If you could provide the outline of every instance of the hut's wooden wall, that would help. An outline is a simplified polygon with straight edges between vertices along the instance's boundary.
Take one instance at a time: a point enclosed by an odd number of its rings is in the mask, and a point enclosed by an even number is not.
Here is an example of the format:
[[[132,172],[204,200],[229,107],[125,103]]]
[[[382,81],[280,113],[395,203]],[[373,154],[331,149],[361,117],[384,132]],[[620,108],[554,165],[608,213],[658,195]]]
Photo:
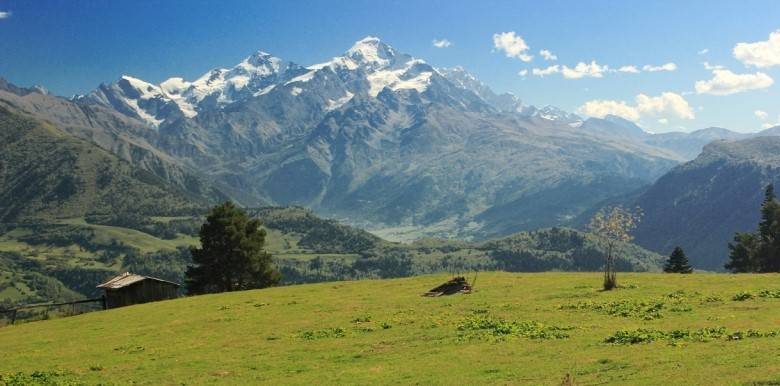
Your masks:
[[[178,297],[178,287],[170,283],[161,282],[153,280],[143,280],[141,281],[119,289],[111,290],[106,289],[106,308],[113,308],[161,300],[172,299]]]

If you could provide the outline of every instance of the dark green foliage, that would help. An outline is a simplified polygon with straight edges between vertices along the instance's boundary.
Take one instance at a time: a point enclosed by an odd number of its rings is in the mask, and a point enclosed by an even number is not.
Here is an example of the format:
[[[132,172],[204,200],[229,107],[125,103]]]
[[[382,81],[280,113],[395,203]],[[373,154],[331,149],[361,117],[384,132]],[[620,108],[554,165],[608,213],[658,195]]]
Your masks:
[[[285,233],[294,233],[302,235],[298,245],[317,251],[319,253],[360,253],[376,246],[382,242],[380,238],[360,229],[340,224],[336,221],[318,217],[309,210],[303,208],[293,207],[285,208],[269,207],[256,210],[256,215],[267,227],[279,230]]]
[[[737,232],[734,237],[734,241],[728,245],[730,252],[729,260],[724,267],[732,272],[736,273],[757,272],[760,268],[759,262],[755,254],[757,250],[758,238],[754,233],[743,233]]]
[[[273,266],[271,256],[263,250],[266,233],[262,228],[259,220],[249,218],[245,212],[230,202],[226,202],[211,209],[200,231],[201,248],[191,248],[193,266],[187,268],[187,288],[190,293],[198,294],[263,288],[278,284],[281,278],[279,273]]]
[[[173,219],[169,221],[155,221],[148,216],[142,215],[138,213],[118,213],[110,215],[91,215],[86,217],[86,221],[91,224],[107,225],[132,229],[146,233],[162,239],[174,239],[181,234],[186,235],[197,235],[201,220],[194,216],[189,218],[181,219]]]
[[[766,187],[764,199],[761,208],[761,218],[756,233],[736,233],[733,242],[729,244],[730,260],[724,267],[733,272],[780,272],[780,206],[774,193],[773,184]]]
[[[14,299],[0,299],[0,309],[11,308],[16,305],[38,303],[53,300],[64,301],[75,300],[81,296],[66,287],[63,283],[50,275],[42,264],[34,260],[24,258],[21,254],[14,252],[0,252],[0,279],[6,275],[7,280],[0,280],[0,292],[12,287],[25,290],[21,297]]]
[[[362,272],[372,276],[377,276],[381,278],[387,278],[411,276],[413,273],[412,260],[403,249],[393,249],[389,250],[383,250],[381,255],[368,254],[363,256],[352,265],[352,269],[357,272]]]
[[[569,337],[568,331],[573,328],[548,325],[534,321],[508,321],[480,313],[471,316],[462,321],[457,328],[460,333],[461,338],[482,338],[503,339],[511,336],[542,340],[557,339],[565,339]]]
[[[554,269],[576,271],[592,271],[601,269],[609,247],[604,240],[589,237],[584,233],[575,230],[563,228],[551,228],[542,230],[521,233],[501,239],[483,243],[478,247],[499,263],[498,268],[510,271],[544,271]],[[615,264],[615,269],[619,271],[645,271],[655,269],[660,263],[659,256],[629,243],[621,243],[614,244]]]
[[[748,338],[764,338],[777,337],[780,333],[778,330],[764,331],[760,331],[751,329],[744,331],[738,330],[734,331],[730,331],[724,327],[709,327],[693,330],[682,329],[667,331],[651,329],[621,330],[604,340],[605,343],[620,345],[628,345],[644,343],[648,343],[659,340],[666,340],[670,344],[675,345],[681,342],[707,342],[715,340],[725,340],[729,341],[742,340]]]
[[[76,379],[78,378],[72,374],[62,371],[35,371],[30,373],[26,373],[18,372],[14,374],[0,374],[0,385],[9,386],[29,386],[33,385],[38,386],[73,386],[84,384]]]
[[[689,274],[693,272],[693,270],[689,263],[687,258],[684,252],[681,247],[677,246],[673,251],[664,266],[663,271],[669,273],[676,273]]]
[[[165,250],[144,254],[136,252],[126,254],[123,259],[123,270],[142,275],[150,276],[159,278],[177,283],[183,283],[186,279],[186,270],[188,265],[192,263],[190,251],[188,248],[182,247],[174,251]]]

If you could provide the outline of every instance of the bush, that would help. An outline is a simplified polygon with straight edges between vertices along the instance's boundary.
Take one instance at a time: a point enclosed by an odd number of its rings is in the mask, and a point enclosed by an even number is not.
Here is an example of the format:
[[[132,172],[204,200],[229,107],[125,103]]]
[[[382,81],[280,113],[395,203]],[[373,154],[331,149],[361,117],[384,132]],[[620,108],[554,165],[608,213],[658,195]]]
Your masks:
[[[743,301],[748,300],[754,298],[753,294],[747,291],[741,291],[734,295],[732,298],[733,301]]]

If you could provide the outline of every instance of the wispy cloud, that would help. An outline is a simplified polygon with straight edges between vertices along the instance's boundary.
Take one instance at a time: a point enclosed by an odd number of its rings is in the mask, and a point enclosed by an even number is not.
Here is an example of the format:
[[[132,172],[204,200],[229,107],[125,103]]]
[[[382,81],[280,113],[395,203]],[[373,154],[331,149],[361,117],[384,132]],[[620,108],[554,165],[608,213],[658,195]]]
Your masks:
[[[582,62],[577,63],[574,67],[569,67],[565,65],[554,65],[543,68],[535,68],[531,70],[532,75],[542,77],[560,73],[565,79],[599,78],[603,78],[605,74],[614,73],[618,73],[635,74],[643,72],[675,71],[677,67],[675,63],[667,63],[659,66],[649,65],[644,65],[641,69],[634,65],[625,65],[615,69],[608,66],[599,64],[595,61],[591,61],[590,63]]]
[[[0,19],[6,19],[10,17],[11,16],[11,12],[9,11],[0,11]]]
[[[627,73],[639,73],[640,71],[636,66],[632,65],[625,65],[627,66],[623,66],[617,69],[618,72]]]
[[[713,65],[706,61],[702,63],[702,64],[706,70],[712,71],[713,70],[718,70],[723,69],[725,68],[721,65]]]
[[[677,65],[674,63],[670,62],[659,66],[649,65],[644,65],[642,68],[643,71],[650,72],[654,72],[669,71],[669,72],[677,70]]]
[[[734,57],[746,65],[761,68],[770,67],[780,65],[780,29],[770,33],[768,40],[750,43],[743,42],[736,44],[733,50]]]
[[[729,95],[748,91],[769,88],[775,81],[767,74],[760,72],[753,74],[738,74],[726,69],[712,69],[713,78],[709,80],[696,81],[695,85],[695,89],[698,94],[725,95]]]
[[[499,51],[503,51],[507,57],[516,58],[524,62],[530,62],[533,58],[533,56],[528,54],[529,47],[521,36],[517,35],[514,31],[498,33],[493,35],[493,40],[494,48]]]
[[[452,46],[452,42],[451,42],[447,39],[433,39],[432,43],[434,47],[441,48],[447,48],[451,46]]]
[[[634,106],[623,101],[607,100],[591,100],[582,105],[577,111],[583,114],[594,117],[602,118],[608,115],[615,115],[634,122],[638,121],[644,117],[652,117],[657,118],[659,123],[668,124],[669,118],[674,118],[690,120],[695,118],[695,114],[692,107],[689,104],[681,95],[673,92],[665,92],[658,96],[650,96],[643,94],[636,95]]]
[[[544,59],[548,61],[554,61],[558,59],[557,55],[554,54],[550,51],[546,49],[542,49],[539,53],[543,58]]]
[[[705,54],[709,53],[709,49],[707,48],[705,48],[697,52],[698,55],[707,55]]]

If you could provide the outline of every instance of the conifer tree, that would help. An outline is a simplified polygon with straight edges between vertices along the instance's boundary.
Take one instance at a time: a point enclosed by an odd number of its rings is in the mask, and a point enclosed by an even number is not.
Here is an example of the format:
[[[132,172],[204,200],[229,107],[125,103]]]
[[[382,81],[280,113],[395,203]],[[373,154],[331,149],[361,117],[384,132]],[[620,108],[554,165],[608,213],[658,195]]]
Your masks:
[[[758,229],[760,244],[756,253],[760,259],[760,270],[764,272],[776,272],[780,271],[780,245],[780,237],[777,224],[780,219],[780,205],[776,198],[773,185],[769,184],[765,190],[765,195],[761,210],[761,219]]]
[[[759,262],[755,255],[758,243],[758,237],[753,233],[743,233],[739,232],[735,234],[733,242],[728,244],[730,252],[729,261],[724,267],[728,270],[734,273],[740,273],[757,272],[760,267]]]
[[[266,232],[260,228],[261,222],[256,219],[250,219],[244,211],[230,202],[225,202],[211,210],[200,230],[201,248],[191,248],[193,264],[186,272],[188,292],[194,294],[222,292],[262,288],[275,285],[280,281],[281,275],[273,266],[271,256],[263,250]]]
[[[664,272],[671,273],[679,273],[688,274],[693,272],[693,270],[689,263],[687,258],[684,252],[681,247],[677,246],[673,251],[664,266]]]

